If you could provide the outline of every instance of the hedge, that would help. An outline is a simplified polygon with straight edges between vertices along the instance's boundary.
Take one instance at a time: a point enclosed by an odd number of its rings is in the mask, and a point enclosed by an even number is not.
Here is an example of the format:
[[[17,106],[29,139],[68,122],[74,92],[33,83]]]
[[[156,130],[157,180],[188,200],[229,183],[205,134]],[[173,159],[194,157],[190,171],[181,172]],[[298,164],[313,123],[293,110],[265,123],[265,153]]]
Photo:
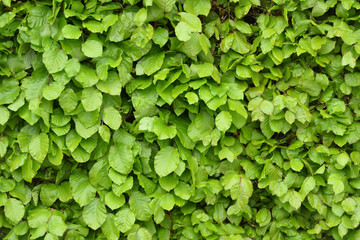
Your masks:
[[[47,240],[116,239],[182,239],[261,240],[360,239],[360,177],[360,74],[357,59],[360,54],[360,2],[353,0],[126,0],[122,1],[100,0],[40,0],[22,1],[0,0],[0,239],[43,239]]]

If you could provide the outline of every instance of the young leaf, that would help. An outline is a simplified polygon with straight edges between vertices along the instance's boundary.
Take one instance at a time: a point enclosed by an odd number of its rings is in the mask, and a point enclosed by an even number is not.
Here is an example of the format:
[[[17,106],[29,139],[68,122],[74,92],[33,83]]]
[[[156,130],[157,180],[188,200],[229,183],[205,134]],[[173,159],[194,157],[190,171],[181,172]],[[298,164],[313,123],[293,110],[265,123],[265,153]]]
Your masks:
[[[156,154],[154,162],[155,170],[157,174],[161,177],[167,176],[169,174],[174,171],[177,167],[179,163],[179,153],[177,148],[174,148],[169,146],[162,149]]]
[[[106,219],[106,211],[104,203],[98,198],[94,198],[89,204],[85,206],[83,210],[82,215],[86,224],[91,228],[94,230],[98,229],[105,221]]]

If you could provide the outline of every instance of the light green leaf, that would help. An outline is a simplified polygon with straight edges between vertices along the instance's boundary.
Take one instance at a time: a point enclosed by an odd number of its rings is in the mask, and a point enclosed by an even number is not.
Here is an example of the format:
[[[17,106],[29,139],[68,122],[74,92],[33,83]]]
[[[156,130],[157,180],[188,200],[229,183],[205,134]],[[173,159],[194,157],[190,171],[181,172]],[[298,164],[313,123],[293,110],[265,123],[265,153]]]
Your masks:
[[[41,133],[38,135],[33,137],[30,142],[29,145],[29,150],[32,157],[39,162],[42,163],[46,156],[48,152],[49,144],[49,139],[47,134],[45,133]]]
[[[177,0],[153,0],[154,3],[159,6],[160,9],[164,12],[168,12],[172,10],[175,5],[176,1]]]
[[[297,158],[292,159],[290,161],[290,165],[293,170],[298,172],[302,170],[301,169],[305,166],[304,165],[301,159]]]
[[[291,124],[295,122],[295,114],[290,111],[286,111],[285,114],[285,120],[289,123]]]
[[[46,184],[41,187],[40,198],[41,202],[46,206],[50,206],[56,201],[58,194],[57,189],[57,185],[53,184]]]
[[[343,168],[350,162],[350,158],[348,154],[346,152],[342,152],[344,153],[339,154],[336,160],[339,165]]]
[[[216,116],[215,120],[215,124],[218,129],[223,132],[224,132],[230,128],[232,123],[232,118],[231,114],[227,111],[222,111]]]
[[[194,104],[198,102],[199,100],[198,95],[196,93],[192,92],[187,92],[185,95],[185,96],[187,99],[189,103],[190,104]]]
[[[156,154],[154,162],[155,170],[157,174],[161,177],[167,176],[169,174],[174,171],[177,167],[179,163],[179,153],[177,148],[174,148],[169,146],[162,149]]]
[[[137,26],[139,26],[144,25],[142,24],[146,21],[147,15],[147,9],[145,8],[141,8],[136,14],[134,19],[134,23],[135,22]]]
[[[270,210],[269,210],[266,208],[261,208],[256,214],[256,222],[259,223],[259,226],[262,227],[270,223],[271,219],[271,214]]]
[[[175,200],[173,195],[169,193],[166,193],[160,197],[160,199],[159,203],[162,208],[168,211],[169,211],[173,208],[175,204]]]
[[[59,103],[62,109],[66,112],[72,112],[77,107],[78,103],[78,98],[76,94],[72,89],[68,88],[66,90],[62,92],[59,98]]]
[[[79,39],[82,33],[78,26],[70,25],[65,25],[62,29],[62,33],[64,37],[64,38],[71,39]]]
[[[53,234],[60,237],[64,234],[68,227],[64,220],[64,217],[59,214],[56,213],[56,214],[53,213],[50,217],[48,223],[48,231]]]
[[[141,69],[142,67],[144,73],[147,75],[151,75],[160,69],[163,64],[165,55],[165,52],[161,51],[156,53],[150,54],[142,58],[139,62],[136,67],[137,74],[141,66]]]
[[[345,65],[349,65],[352,69],[353,68],[356,66],[356,60],[353,56],[352,52],[350,51],[349,51],[343,55],[342,60],[342,65],[347,66]]]
[[[81,171],[82,170],[78,170],[71,174],[70,179],[69,179],[74,199],[81,207],[86,205],[90,203],[94,198],[95,197],[96,189],[92,186],[86,173]]]
[[[25,209],[23,204],[18,200],[13,198],[9,198],[5,203],[4,207],[4,211],[5,215],[10,221],[14,223],[18,223],[23,217],[25,213]]]
[[[85,111],[89,112],[94,111],[100,108],[102,104],[102,99],[103,99],[102,95],[100,91],[93,87],[89,87],[91,88],[87,88],[83,89],[81,97],[81,102],[85,110]]]
[[[191,65],[191,68],[198,74],[199,78],[203,78],[206,77],[211,76],[212,72],[213,72],[214,66],[210,63],[203,63],[201,64],[195,64]]]
[[[349,73],[345,74],[345,81],[348,85],[353,87],[360,86],[360,73],[356,72],[354,73]]]
[[[299,192],[302,196],[304,200],[305,198],[316,186],[316,182],[314,177],[312,176],[308,177],[304,180],[304,181]]]
[[[94,230],[98,229],[105,221],[107,212],[104,203],[98,198],[94,198],[89,204],[85,206],[83,210],[82,215],[86,224],[91,228]]]
[[[54,73],[59,72],[64,69],[66,63],[68,59],[67,54],[62,50],[56,49],[52,49],[44,52],[43,57],[43,62],[45,65],[49,73]]]
[[[72,58],[68,60],[65,65],[65,71],[68,76],[69,77],[73,77],[77,75],[79,73],[80,69],[80,65],[79,60],[75,58]]]
[[[124,205],[125,201],[125,198],[122,194],[120,197],[118,196],[113,192],[110,192],[106,194],[105,199],[105,203],[111,210],[117,209]]]
[[[60,95],[64,89],[65,87],[62,83],[56,82],[51,82],[50,84],[46,85],[43,89],[43,96],[45,99],[50,101],[53,100],[57,99]]]
[[[10,116],[10,112],[9,111],[6,107],[2,106],[0,106],[0,125],[5,125],[5,123],[9,120]]]
[[[37,208],[29,210],[27,219],[28,221],[29,227],[33,228],[37,228],[46,223],[49,219],[51,215],[51,213],[47,208],[43,207],[37,207]]]
[[[153,41],[161,47],[163,47],[166,43],[167,42],[169,37],[169,33],[168,30],[160,27],[157,27],[154,32],[152,38]]]
[[[152,213],[149,203],[150,203],[150,198],[147,196],[143,194],[138,191],[133,191],[130,196],[129,203],[131,211],[133,211],[135,213],[136,219],[142,221],[147,221],[151,219]]]
[[[229,109],[236,112],[246,119],[248,116],[248,114],[245,108],[241,102],[239,101],[234,100],[232,99],[228,99],[228,101]]]
[[[105,125],[101,125],[99,128],[99,130],[98,130],[101,137],[105,142],[109,143],[111,135],[110,129]]]
[[[181,12],[179,15],[181,16],[181,21],[179,22],[175,28],[175,33],[179,40],[182,41],[186,41],[190,40],[192,32],[201,32],[202,28],[200,19],[195,15],[188,13]]]
[[[119,230],[118,229],[115,223],[115,218],[113,214],[107,214],[107,217],[105,221],[101,227],[102,232],[103,232],[107,239],[112,240],[118,240],[120,236]]]
[[[87,40],[84,44],[83,42],[81,49],[85,56],[92,58],[101,57],[103,53],[103,49],[102,45],[99,41],[95,40]]]
[[[130,147],[123,144],[117,144],[112,146],[111,145],[108,156],[109,165],[113,168],[120,173],[125,174],[129,174],[131,171],[134,162],[134,158],[131,150]]]
[[[187,184],[183,182],[179,182],[174,189],[174,191],[175,195],[185,200],[188,200],[192,195],[192,191],[190,185]]]
[[[342,179],[343,177],[340,175],[336,173],[331,173],[328,179],[328,184],[332,185],[333,190],[335,194],[338,194],[343,192],[345,188],[345,186]]]
[[[299,209],[301,205],[302,201],[302,196],[297,192],[293,190],[291,190],[288,192],[290,195],[289,202],[291,206],[292,206],[296,209]]]
[[[272,104],[273,103],[267,100],[263,100],[260,105],[260,107],[259,105],[261,111],[266,114],[269,115],[271,115],[273,113],[274,109],[274,105]]]
[[[131,228],[134,224],[136,219],[135,216],[135,214],[128,208],[124,208],[117,212],[114,219],[115,224],[120,232],[126,232],[131,229]]]
[[[12,12],[2,12],[2,14],[0,16],[0,28],[2,28],[8,24],[16,15],[15,13],[11,11]]]
[[[208,15],[211,8],[211,5],[210,0],[186,0],[184,4],[184,7],[185,11],[191,13],[195,15],[203,15],[207,16]]]
[[[119,112],[119,111],[112,107],[107,107],[104,109],[103,118],[104,123],[108,125],[111,129],[116,130],[120,127],[122,120],[122,118]]]

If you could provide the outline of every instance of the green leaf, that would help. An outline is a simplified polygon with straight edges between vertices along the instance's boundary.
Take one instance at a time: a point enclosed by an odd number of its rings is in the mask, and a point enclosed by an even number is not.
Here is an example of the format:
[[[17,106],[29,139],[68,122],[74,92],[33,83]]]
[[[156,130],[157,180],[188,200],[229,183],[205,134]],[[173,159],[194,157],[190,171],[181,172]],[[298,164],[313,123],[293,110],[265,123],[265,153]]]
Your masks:
[[[224,132],[230,128],[232,123],[232,118],[231,114],[227,111],[222,111],[216,116],[215,123],[216,127],[221,131]]]
[[[356,60],[353,56],[353,55],[351,51],[349,51],[343,55],[342,61],[342,65],[344,65],[344,66],[348,65],[352,68],[354,68],[356,65]]]
[[[299,192],[302,196],[304,200],[305,198],[309,193],[310,192],[316,187],[316,182],[314,177],[312,176],[308,177],[304,180],[304,181]]]
[[[137,220],[142,221],[149,221],[152,215],[152,211],[151,211],[149,203],[150,203],[150,198],[147,196],[137,191],[133,191],[130,196],[129,203],[131,211],[133,211],[135,214]]]
[[[312,14],[314,17],[318,17],[323,15],[328,9],[328,8],[327,4],[323,1],[316,1],[314,6],[312,10]]]
[[[109,143],[111,135],[110,129],[105,125],[101,125],[99,128],[99,130],[98,130],[100,135],[103,140],[104,141],[108,143]]]
[[[339,154],[336,160],[339,165],[343,168],[351,161],[349,156],[346,152],[342,152],[344,153]]]
[[[82,33],[80,29],[76,26],[72,25],[65,25],[62,29],[62,34],[64,38],[71,39],[79,39]]]
[[[175,5],[176,1],[177,0],[153,0],[154,3],[164,12],[168,12],[172,10]]]
[[[47,206],[50,206],[56,201],[58,193],[57,190],[57,185],[53,184],[46,184],[41,187],[40,198],[42,203]]]
[[[332,185],[333,190],[335,194],[338,194],[343,192],[345,188],[342,178],[342,176],[336,173],[331,173],[328,179],[328,184]]]
[[[132,232],[132,233],[128,235],[128,240],[144,240],[151,239],[152,237],[151,233],[145,228],[139,228],[135,231],[137,232]]]
[[[0,125],[5,125],[5,123],[9,120],[10,116],[10,111],[9,113],[8,109],[3,106],[0,106]]]
[[[59,103],[62,109],[66,112],[72,112],[77,107],[78,103],[78,98],[76,94],[73,90],[69,88],[62,92],[59,98]]]
[[[192,92],[189,92],[185,94],[185,96],[187,99],[189,103],[189,104],[193,104],[197,103],[199,99],[196,93]]]
[[[175,200],[173,195],[169,193],[166,193],[160,197],[160,201],[159,202],[161,207],[166,210],[169,211],[173,208],[175,204]]]
[[[145,8],[140,9],[138,12],[137,12],[135,16],[134,21],[135,22],[137,26],[139,26],[144,25],[142,24],[146,21],[147,15],[147,9]]]
[[[79,170],[76,170],[70,177],[69,181],[71,186],[72,192],[74,199],[81,207],[86,205],[90,203],[94,198],[95,197],[96,189],[92,186],[86,173]]]
[[[256,222],[258,222],[260,227],[264,226],[270,223],[271,219],[271,214],[269,210],[265,208],[263,208],[259,210],[256,215]]]
[[[41,133],[38,135],[33,137],[30,142],[29,144],[29,148],[31,156],[36,160],[41,163],[43,162],[48,152],[49,144],[49,139],[47,134],[45,133]]]
[[[137,74],[139,70],[138,69],[142,68],[144,73],[147,75],[151,75],[160,69],[163,64],[165,55],[165,52],[161,51],[156,53],[148,55],[141,59],[139,63],[137,64],[136,69]]]
[[[242,104],[241,102],[230,99],[228,99],[228,101],[229,109],[236,112],[246,119],[248,115],[248,114],[245,108]]]
[[[301,159],[297,158],[292,159],[290,160],[290,164],[291,168],[295,171],[299,171],[297,172],[301,171],[301,170],[304,166],[304,165]]]
[[[4,207],[4,211],[5,215],[11,222],[18,223],[23,217],[25,213],[25,209],[23,204],[18,200],[13,198],[9,198],[5,203]]]
[[[68,76],[69,77],[73,77],[77,75],[79,73],[80,69],[80,64],[78,59],[72,58],[68,60],[65,65],[65,71]]]
[[[83,210],[82,215],[86,224],[91,228],[94,230],[98,229],[105,221],[107,212],[104,203],[98,198],[94,198],[89,204],[85,206]]]
[[[92,58],[94,58],[101,57],[103,53],[103,49],[102,45],[99,41],[95,40],[90,40],[88,39],[84,44],[83,42],[81,49],[85,56]]]
[[[156,154],[154,162],[155,170],[157,174],[161,177],[167,176],[177,168],[179,163],[179,153],[177,148],[174,148],[169,146],[162,149]]]
[[[123,195],[122,194],[119,198],[114,192],[110,192],[106,194],[105,199],[105,203],[108,207],[112,209],[112,210],[120,208],[125,202],[125,199]]]
[[[80,71],[75,77],[76,81],[80,83],[84,88],[90,87],[96,84],[99,80],[99,78],[96,73],[95,69],[89,67],[85,65],[81,65],[80,70]]]
[[[65,218],[59,214],[55,214],[53,213],[50,217],[48,223],[48,231],[53,234],[60,237],[64,234],[68,227],[64,220]]]
[[[353,87],[360,86],[360,73],[356,73],[358,72],[354,73],[349,73],[345,74],[345,81],[348,85]]]
[[[187,184],[183,182],[179,182],[174,189],[174,191],[175,195],[185,200],[188,200],[192,195],[192,191],[190,185]]]
[[[51,215],[51,213],[47,208],[43,207],[39,207],[29,210],[27,219],[30,228],[37,228],[46,223],[49,219]]]
[[[295,121],[295,114],[290,111],[286,111],[285,114],[285,120],[290,124],[294,123]]]
[[[87,88],[83,89],[81,97],[81,102],[85,110],[85,111],[89,112],[94,111],[100,108],[102,104],[103,97],[100,91],[93,87],[89,88]]]
[[[120,173],[124,174],[128,174],[131,172],[134,161],[133,153],[132,152],[130,147],[123,144],[117,144],[112,146],[111,146],[109,151],[108,158],[109,165],[114,169]]]
[[[274,106],[273,106],[272,102],[271,102],[267,100],[263,100],[260,105],[260,107],[259,105],[261,111],[266,114],[269,115],[271,115],[272,114],[274,110]]]
[[[67,54],[62,50],[56,49],[52,49],[44,52],[43,57],[43,62],[45,65],[49,73],[54,73],[59,72],[63,70],[68,59]]]
[[[107,239],[114,240],[115,240],[119,239],[120,235],[119,231],[115,223],[115,218],[113,214],[107,214],[107,217],[105,221],[101,227],[102,232],[103,232]]]
[[[168,30],[160,27],[157,27],[154,32],[152,38],[153,41],[161,47],[163,47],[166,43],[167,42],[169,37],[169,33]]]
[[[179,40],[182,41],[186,41],[190,40],[192,32],[201,32],[202,28],[200,19],[195,15],[194,14],[181,12],[180,14],[181,20],[177,25],[175,28],[175,33]]]
[[[211,5],[210,0],[186,0],[184,4],[184,10],[195,15],[203,15],[207,16],[208,15],[211,8]]]
[[[115,223],[115,224],[120,232],[124,232],[122,233],[129,231],[134,224],[136,219],[135,216],[135,214],[128,208],[124,208],[117,212],[114,219]]]
[[[112,107],[107,107],[104,109],[103,118],[104,123],[108,125],[111,129],[116,130],[120,127],[122,120],[122,118],[119,112],[119,111]]]
[[[210,63],[205,63],[201,64],[191,65],[191,69],[192,67],[201,79],[202,78],[206,77],[211,76],[212,72],[213,72],[214,66]]]
[[[293,190],[291,190],[288,192],[290,196],[289,199],[289,201],[290,205],[294,207],[295,209],[299,209],[301,205],[302,201],[302,197],[301,197],[300,193],[297,192]]]
[[[0,15],[0,28],[2,28],[8,24],[16,15],[14,12],[6,12]]]

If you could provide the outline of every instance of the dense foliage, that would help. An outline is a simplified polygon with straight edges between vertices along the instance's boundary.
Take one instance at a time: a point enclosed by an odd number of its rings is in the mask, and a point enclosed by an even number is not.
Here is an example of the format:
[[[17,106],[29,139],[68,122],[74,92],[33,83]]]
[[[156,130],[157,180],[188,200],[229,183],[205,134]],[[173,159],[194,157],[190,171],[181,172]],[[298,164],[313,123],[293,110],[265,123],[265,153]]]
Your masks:
[[[360,53],[360,2],[353,0],[129,0],[120,1],[102,0],[42,0],[22,1],[0,0],[0,239],[182,239],[273,239],[360,239],[360,177],[360,76],[357,60]]]

